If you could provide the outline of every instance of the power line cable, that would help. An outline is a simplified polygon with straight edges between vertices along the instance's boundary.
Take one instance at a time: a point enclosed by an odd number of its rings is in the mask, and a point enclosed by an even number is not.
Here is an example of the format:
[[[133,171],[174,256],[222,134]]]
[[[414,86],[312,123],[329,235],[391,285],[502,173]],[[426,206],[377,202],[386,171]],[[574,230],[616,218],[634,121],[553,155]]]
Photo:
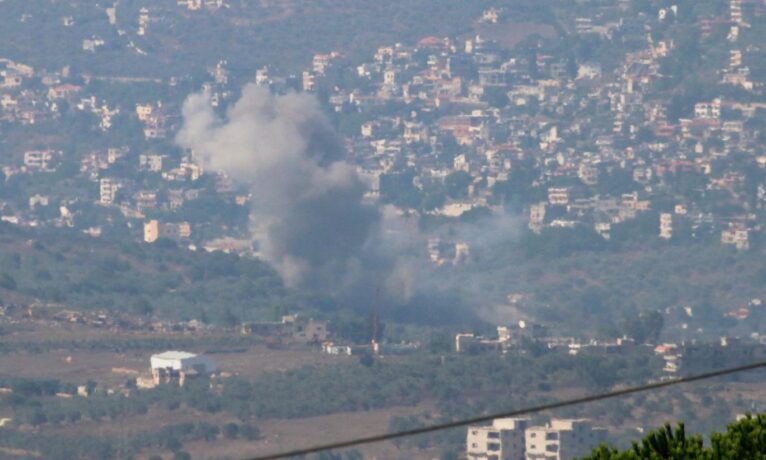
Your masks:
[[[766,367],[766,360],[745,365],[689,376],[632,387],[614,391],[530,407],[522,409],[491,414],[444,423],[390,433],[380,434],[320,445],[249,458],[248,460],[275,460],[321,452],[331,450],[342,449],[401,438],[491,421],[498,418],[513,417],[532,414],[539,412],[582,404],[638,393],[651,391],[667,387],[689,383]]]

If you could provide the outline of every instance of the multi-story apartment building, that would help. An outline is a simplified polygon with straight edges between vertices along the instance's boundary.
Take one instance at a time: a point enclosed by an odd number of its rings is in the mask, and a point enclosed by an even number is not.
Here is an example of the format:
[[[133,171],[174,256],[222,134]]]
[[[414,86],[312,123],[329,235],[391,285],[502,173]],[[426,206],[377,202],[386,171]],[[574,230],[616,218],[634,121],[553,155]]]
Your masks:
[[[528,428],[525,433],[526,460],[570,460],[588,455],[594,447],[605,441],[606,430],[594,427],[588,419],[554,419],[544,426],[537,426]]]
[[[526,456],[525,439],[524,433],[529,423],[529,419],[511,418],[494,419],[492,426],[472,426],[468,428],[467,439],[467,460],[525,460]]]
[[[502,418],[494,420],[492,425],[468,427],[466,441],[466,456],[468,460],[570,460],[588,455],[592,449],[605,441],[606,429],[594,427],[588,419],[554,419],[544,426],[529,426],[529,419],[521,418]]]
[[[114,179],[110,178],[102,178],[99,182],[99,193],[100,191],[99,199],[100,203],[104,205],[110,205],[114,203],[119,186],[119,182]]]
[[[660,238],[666,239],[671,239],[673,234],[673,221],[671,213],[660,213]]]

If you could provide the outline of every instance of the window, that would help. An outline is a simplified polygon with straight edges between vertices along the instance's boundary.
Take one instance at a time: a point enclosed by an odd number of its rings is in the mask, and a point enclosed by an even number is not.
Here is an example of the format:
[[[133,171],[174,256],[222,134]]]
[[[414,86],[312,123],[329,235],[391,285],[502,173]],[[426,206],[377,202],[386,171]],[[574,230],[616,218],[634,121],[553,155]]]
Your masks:
[[[492,452],[499,451],[500,449],[500,444],[498,443],[491,443],[487,444],[487,450]]]
[[[538,433],[532,432],[530,435],[531,438],[536,438],[536,434]]]
[[[500,433],[498,432],[489,432],[487,437],[490,439],[499,439],[500,437]]]
[[[558,433],[552,432],[554,433],[547,433],[546,436],[546,440],[558,440]]]
[[[558,444],[550,444],[546,446],[546,451],[549,452],[558,452],[559,448]]]

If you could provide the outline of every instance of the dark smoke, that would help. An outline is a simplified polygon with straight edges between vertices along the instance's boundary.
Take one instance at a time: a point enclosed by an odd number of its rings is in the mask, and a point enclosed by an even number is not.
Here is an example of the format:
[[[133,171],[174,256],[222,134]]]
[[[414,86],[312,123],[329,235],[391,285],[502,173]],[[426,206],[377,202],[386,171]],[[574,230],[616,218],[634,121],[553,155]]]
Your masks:
[[[183,107],[184,122],[176,141],[182,146],[193,148],[203,167],[225,174],[253,193],[253,234],[263,257],[275,267],[288,285],[321,292],[342,306],[369,311],[376,289],[382,289],[382,304],[388,315],[402,321],[437,323],[461,322],[473,319],[485,291],[468,273],[436,268],[428,261],[426,237],[417,230],[417,219],[403,217],[392,207],[367,205],[363,200],[366,187],[353,166],[347,163],[343,141],[331,127],[313,96],[302,94],[275,95],[257,85],[247,85],[239,100],[221,116],[212,108],[208,93],[190,95]],[[491,238],[495,231],[477,231],[476,235],[466,236],[472,243]],[[466,308],[465,297],[469,297],[472,308]],[[466,288],[475,292],[466,296]]]
[[[381,218],[379,209],[362,203],[365,186],[352,166],[343,161],[345,155],[343,143],[326,120],[315,98],[301,94],[273,95],[267,90],[254,85],[244,87],[242,97],[220,118],[212,109],[208,94],[202,93],[191,95],[183,106],[184,124],[177,138],[180,145],[194,149],[205,167],[224,173],[252,190],[256,225],[254,232],[264,257],[274,265],[289,285],[332,286],[334,290],[353,283],[363,267],[373,262],[366,260],[365,249]]]

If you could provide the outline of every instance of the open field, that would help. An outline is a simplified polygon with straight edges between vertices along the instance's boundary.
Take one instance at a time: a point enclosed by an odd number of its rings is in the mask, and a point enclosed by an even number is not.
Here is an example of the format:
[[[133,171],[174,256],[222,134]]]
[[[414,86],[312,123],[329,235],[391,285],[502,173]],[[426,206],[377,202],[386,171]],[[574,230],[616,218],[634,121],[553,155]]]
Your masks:
[[[255,442],[240,440],[233,441],[219,440],[211,443],[195,442],[185,446],[194,458],[242,458],[348,439],[388,431],[388,424],[391,417],[412,415],[433,409],[429,403],[413,407],[404,407],[362,412],[344,413],[294,420],[270,420],[259,423],[263,438]],[[436,453],[396,447],[392,442],[384,442],[357,449],[365,454],[366,458],[389,459],[407,458],[414,459],[430,459]]]
[[[122,369],[143,374],[149,374],[149,359],[152,354],[167,351],[161,348],[133,350],[121,352],[96,349],[91,350],[65,349],[52,349],[48,351],[30,352],[0,353],[0,375],[13,375],[18,377],[59,379],[64,382],[83,384],[89,379],[107,387],[124,383],[129,378],[137,376],[130,372],[113,370]],[[343,362],[355,362],[356,358],[325,355],[315,349],[299,348],[271,349],[264,345],[254,345],[231,351],[209,353],[209,349],[204,346],[183,348],[187,351],[211,354],[223,371],[252,380],[265,373],[282,372],[308,365],[320,365]],[[16,339],[23,335],[24,341],[42,340],[66,342],[70,340],[88,340],[95,341],[105,339],[148,340],[163,338],[160,334],[118,334],[89,330],[79,327],[69,331],[59,329],[47,335],[36,328],[16,335]]]

